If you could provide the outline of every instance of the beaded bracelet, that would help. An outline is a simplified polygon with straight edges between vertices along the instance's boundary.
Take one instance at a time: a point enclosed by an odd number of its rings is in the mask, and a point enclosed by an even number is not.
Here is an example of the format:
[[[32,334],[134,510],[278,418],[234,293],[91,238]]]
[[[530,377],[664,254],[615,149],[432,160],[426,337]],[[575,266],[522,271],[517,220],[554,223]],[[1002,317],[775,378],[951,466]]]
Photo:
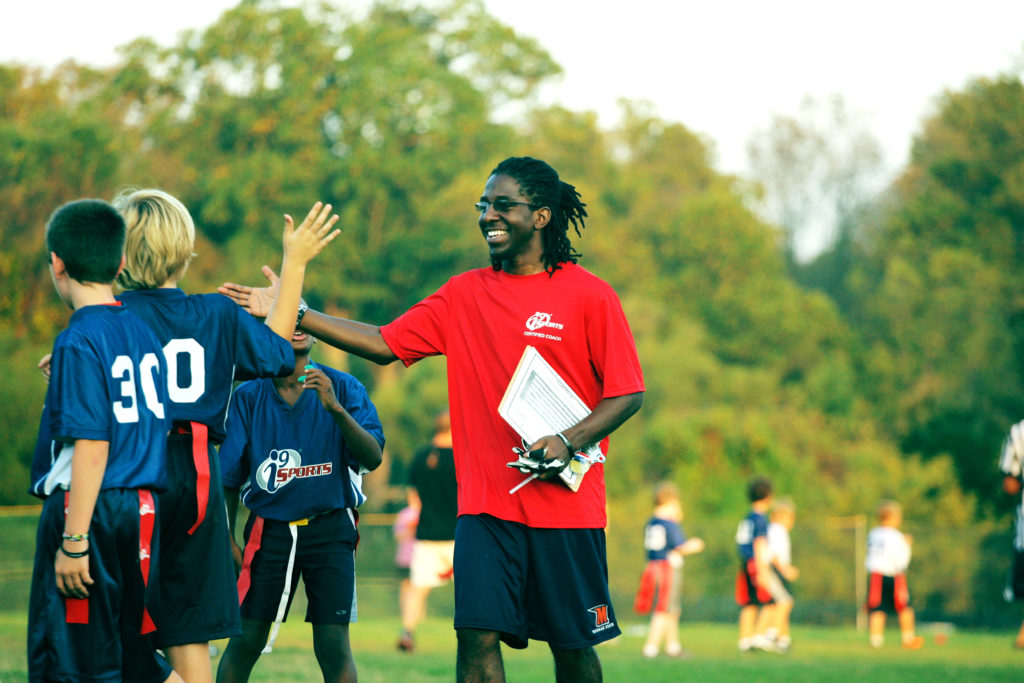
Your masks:
[[[80,558],[89,555],[91,549],[87,548],[83,551],[79,552],[69,552],[61,545],[59,549],[64,554],[68,557],[74,559]]]
[[[76,542],[87,540],[89,539],[89,534],[88,532],[81,534],[69,534],[65,532],[61,535],[63,540],[68,540]]]

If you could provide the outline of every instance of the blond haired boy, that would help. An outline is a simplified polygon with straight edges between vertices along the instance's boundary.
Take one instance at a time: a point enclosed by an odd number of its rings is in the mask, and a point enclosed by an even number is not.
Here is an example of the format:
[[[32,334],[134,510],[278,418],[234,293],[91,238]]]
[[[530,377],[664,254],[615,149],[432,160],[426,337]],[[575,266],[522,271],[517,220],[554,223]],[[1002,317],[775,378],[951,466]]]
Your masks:
[[[678,626],[681,614],[681,597],[684,557],[704,551],[705,543],[701,538],[687,538],[681,527],[683,516],[678,490],[674,484],[664,481],[655,488],[653,514],[645,527],[644,542],[647,560],[634,603],[635,612],[651,614],[648,634],[642,653],[647,658],[656,657],[662,644],[667,655],[680,658],[686,654],[678,639]]]
[[[903,517],[901,504],[892,500],[882,500],[877,507],[878,524],[868,532],[866,567],[869,574],[867,608],[869,612],[869,632],[871,646],[879,649],[884,643],[884,633],[887,614],[896,614],[899,622],[903,648],[918,649],[923,646],[923,638],[915,634],[915,614],[911,606],[905,573],[910,562],[912,538],[900,531]]]
[[[164,650],[173,666],[189,683],[212,681],[208,642],[240,634],[239,604],[218,459],[214,445],[223,442],[226,414],[234,379],[290,375],[296,358],[290,342],[301,314],[300,297],[306,264],[339,234],[329,205],[316,203],[296,229],[290,216],[285,215],[281,288],[263,324],[221,294],[188,295],[177,286],[195,255],[195,224],[185,205],[168,193],[154,188],[123,191],[112,201],[127,223],[126,265],[116,281],[126,290],[118,299],[150,326],[163,346],[168,368],[169,414],[174,423],[168,441],[168,491],[162,494],[160,609],[155,615],[157,645]]]

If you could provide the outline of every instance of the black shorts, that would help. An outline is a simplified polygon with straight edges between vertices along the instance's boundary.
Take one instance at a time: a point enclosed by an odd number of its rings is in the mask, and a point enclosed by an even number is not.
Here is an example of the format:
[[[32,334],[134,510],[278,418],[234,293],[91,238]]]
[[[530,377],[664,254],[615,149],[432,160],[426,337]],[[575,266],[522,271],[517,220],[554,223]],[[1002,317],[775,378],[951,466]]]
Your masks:
[[[757,566],[755,560],[749,559],[742,563],[737,573],[734,592],[737,604],[741,607],[754,607],[773,604],[774,600],[767,587],[760,585],[757,580]]]
[[[301,575],[307,598],[306,621],[315,624],[347,624],[357,620],[354,556],[358,535],[351,510],[338,509],[300,524],[270,520],[251,514],[245,528],[244,566],[238,580],[237,596],[241,603],[241,614],[243,618],[266,623],[285,620]],[[290,560],[294,546],[294,560]]]
[[[514,648],[525,648],[529,638],[548,642],[552,647],[562,649],[583,649],[620,635],[609,595],[605,537],[603,529],[539,529],[485,515],[461,515],[457,521],[454,566],[455,602],[455,629],[467,628],[498,632],[502,641]]]
[[[1007,602],[1020,601],[1024,600],[1024,551],[1014,551],[1014,557],[1012,566],[1005,589],[1004,596]]]
[[[881,611],[890,614],[898,614],[910,605],[910,598],[905,575],[888,576],[873,572],[869,574],[867,607],[868,611]]]
[[[168,491],[160,495],[161,524],[160,609],[154,616],[157,626],[156,642],[160,648],[225,638],[241,633],[235,576],[218,457],[211,443],[203,448],[198,438],[199,452],[205,450],[208,481],[204,482],[198,477],[192,433],[172,433],[168,441]],[[200,497],[207,498],[202,506],[203,518],[197,527]]]
[[[62,598],[56,588],[54,561],[65,525],[65,493],[59,490],[45,500],[40,518],[30,595],[28,629],[28,665],[30,681],[124,680],[144,683],[164,681],[172,673],[169,664],[156,654],[150,633],[153,628],[144,607],[154,606],[159,570],[154,561],[159,555],[159,530],[154,523],[157,505],[148,492],[132,489],[106,489],[99,493],[90,524],[89,571],[93,582],[87,599],[75,600]]]

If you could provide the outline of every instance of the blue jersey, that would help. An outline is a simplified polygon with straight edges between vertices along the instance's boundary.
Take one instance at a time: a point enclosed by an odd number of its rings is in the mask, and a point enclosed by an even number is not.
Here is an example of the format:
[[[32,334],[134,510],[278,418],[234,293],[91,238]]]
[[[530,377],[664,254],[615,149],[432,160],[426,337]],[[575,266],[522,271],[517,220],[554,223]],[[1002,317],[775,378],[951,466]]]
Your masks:
[[[290,343],[222,294],[188,295],[176,288],[125,291],[118,298],[150,326],[163,346],[168,368],[168,392],[171,403],[170,416],[173,421],[193,421],[207,425],[211,442],[218,443],[224,440],[226,415],[234,380],[287,375],[294,369],[295,356]]]
[[[241,487],[243,504],[261,517],[281,521],[294,521],[340,508],[356,507],[365,500],[361,487],[362,468],[350,451],[339,427],[313,390],[304,391],[292,407],[281,398],[270,378],[243,383],[236,391],[226,439],[219,449],[224,486]],[[316,364],[332,381],[338,401],[353,418],[383,446],[384,438],[377,412],[362,384],[351,375]]]
[[[751,510],[738,526],[736,534],[736,540],[740,559],[749,560],[754,558],[754,540],[759,537],[767,538],[768,522],[766,515]]]
[[[657,560],[665,560],[671,551],[685,543],[686,537],[680,525],[673,521],[653,516],[646,525],[644,535],[644,546],[648,561]]]
[[[51,373],[37,447],[31,469],[31,494],[44,498],[58,488],[67,489],[70,485],[73,442],[79,439],[109,441],[109,452],[101,488],[145,488],[159,490],[166,488],[166,439],[170,424],[167,415],[166,369],[160,343],[150,329],[137,317],[122,306],[93,305],[81,308],[72,315],[68,327],[56,339],[51,356]]]

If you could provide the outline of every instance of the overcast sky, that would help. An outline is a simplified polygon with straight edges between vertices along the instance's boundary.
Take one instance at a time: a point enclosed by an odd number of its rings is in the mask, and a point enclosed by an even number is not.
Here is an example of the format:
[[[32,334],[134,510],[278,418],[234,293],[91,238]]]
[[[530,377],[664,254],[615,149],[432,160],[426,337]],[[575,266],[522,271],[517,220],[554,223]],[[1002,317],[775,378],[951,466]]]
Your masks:
[[[743,173],[746,140],[775,113],[796,114],[802,98],[841,94],[850,108],[861,113],[885,148],[887,168],[896,169],[905,161],[912,137],[935,97],[945,89],[960,90],[970,77],[995,75],[1017,66],[1024,54],[1024,0],[860,0],[856,3],[833,0],[632,0],[614,3],[597,0],[485,0],[485,6],[520,33],[536,37],[566,72],[544,95],[572,109],[597,111],[606,127],[616,122],[619,98],[649,101],[658,117],[682,123],[714,143],[720,171]],[[114,48],[144,34],[168,46],[184,28],[203,28],[236,3],[232,0],[0,0],[0,61],[53,65],[69,57],[98,66],[114,62]],[[343,7],[364,6],[367,0],[338,0]]]

